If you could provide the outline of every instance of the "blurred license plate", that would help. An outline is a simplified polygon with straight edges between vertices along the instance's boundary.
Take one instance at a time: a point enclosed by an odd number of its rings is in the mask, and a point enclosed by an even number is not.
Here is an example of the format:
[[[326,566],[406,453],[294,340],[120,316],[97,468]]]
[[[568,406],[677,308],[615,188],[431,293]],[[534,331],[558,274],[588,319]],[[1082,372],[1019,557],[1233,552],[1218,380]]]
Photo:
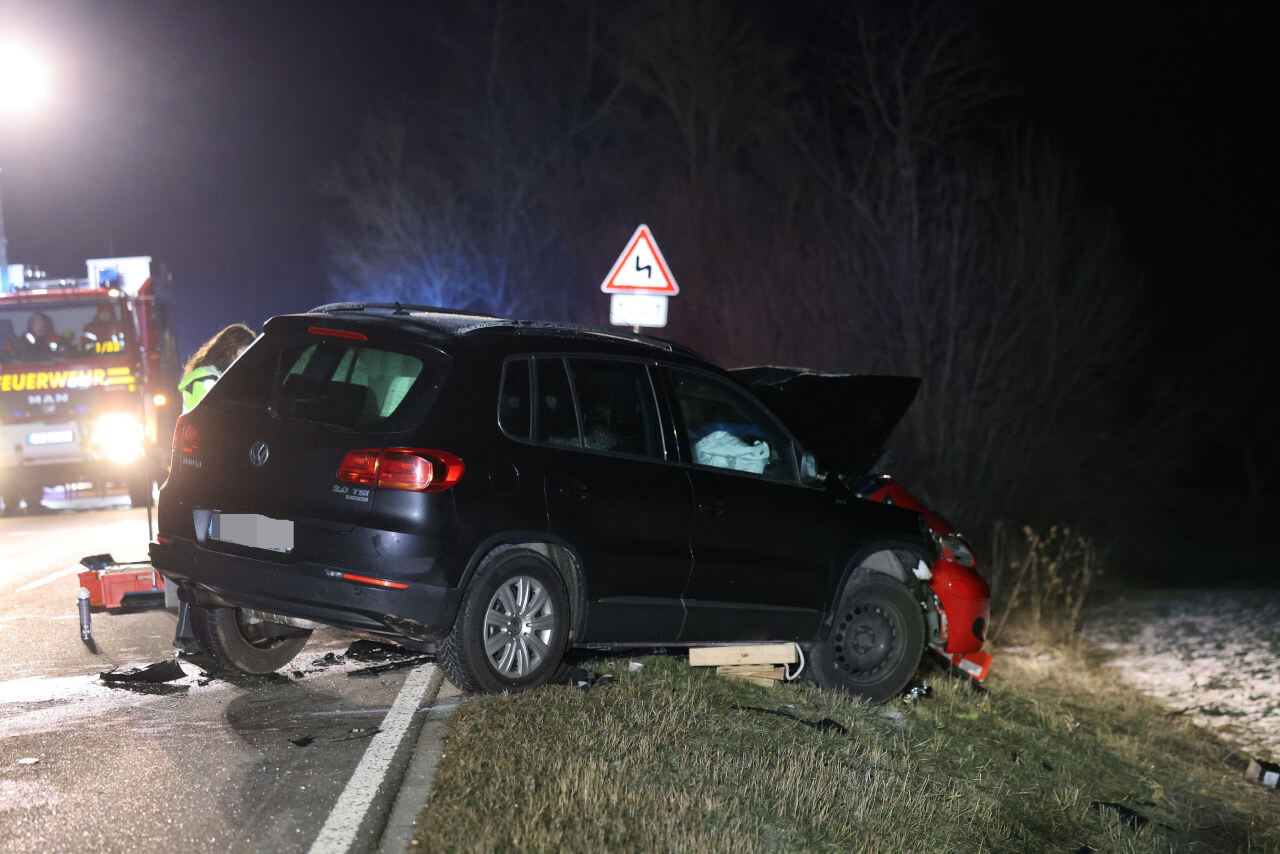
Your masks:
[[[56,430],[52,431],[33,432],[27,435],[27,443],[31,446],[61,444],[70,443],[74,441],[72,430]]]
[[[256,514],[224,514],[215,511],[212,515],[209,534],[211,538],[219,541],[280,552],[290,552],[294,544],[294,523],[290,520],[280,520]]]

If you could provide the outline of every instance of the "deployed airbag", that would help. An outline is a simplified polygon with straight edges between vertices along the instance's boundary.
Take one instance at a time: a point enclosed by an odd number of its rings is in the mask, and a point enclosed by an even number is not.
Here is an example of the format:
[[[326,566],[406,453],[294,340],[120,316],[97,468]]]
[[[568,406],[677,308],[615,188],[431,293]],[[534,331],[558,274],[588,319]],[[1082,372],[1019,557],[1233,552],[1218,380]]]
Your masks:
[[[726,431],[720,430],[709,434],[697,442],[694,447],[694,459],[697,464],[759,474],[763,473],[770,457],[770,449],[768,443],[760,439],[748,440],[741,439]]]

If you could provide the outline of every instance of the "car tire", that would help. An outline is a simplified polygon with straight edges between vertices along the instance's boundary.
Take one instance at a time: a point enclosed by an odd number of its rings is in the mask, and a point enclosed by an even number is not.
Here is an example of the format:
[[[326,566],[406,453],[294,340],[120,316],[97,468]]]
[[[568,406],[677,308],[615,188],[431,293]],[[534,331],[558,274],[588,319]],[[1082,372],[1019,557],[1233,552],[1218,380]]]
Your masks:
[[[190,616],[192,629],[204,653],[211,657],[220,668],[258,675],[270,674],[289,663],[303,648],[311,634],[311,630],[297,629],[284,636],[268,635],[261,630],[262,623],[249,623],[241,609],[224,607],[190,606]]]
[[[441,644],[439,661],[450,682],[465,693],[503,693],[538,687],[558,678],[563,671],[562,658],[567,644],[570,625],[568,599],[564,582],[558,570],[542,555],[523,549],[504,550],[483,562],[465,590],[453,628]]]
[[[815,679],[824,687],[843,690],[876,705],[886,702],[901,694],[920,664],[925,646],[925,624],[920,604],[905,585],[893,577],[880,573],[863,571],[849,580],[837,601],[826,637],[813,646],[811,657]]]

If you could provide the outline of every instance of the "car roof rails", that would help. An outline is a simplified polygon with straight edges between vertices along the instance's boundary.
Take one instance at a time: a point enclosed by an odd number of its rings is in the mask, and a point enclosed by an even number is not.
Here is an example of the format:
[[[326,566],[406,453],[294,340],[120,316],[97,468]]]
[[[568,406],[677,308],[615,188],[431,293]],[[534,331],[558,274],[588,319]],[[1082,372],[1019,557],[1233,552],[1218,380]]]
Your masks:
[[[466,335],[477,332],[506,330],[521,334],[544,334],[587,339],[634,343],[701,360],[703,356],[691,348],[656,336],[557,321],[526,320],[503,318],[474,312],[397,302],[364,302],[350,301],[325,304],[312,309],[307,313],[344,313],[387,314],[393,316],[413,316],[422,321],[433,321],[456,335]]]
[[[510,330],[520,334],[544,334],[584,339],[634,343],[698,359],[704,358],[692,349],[678,343],[654,336],[592,326],[555,321],[522,320],[489,318],[455,329],[456,333],[462,335],[488,330]]]

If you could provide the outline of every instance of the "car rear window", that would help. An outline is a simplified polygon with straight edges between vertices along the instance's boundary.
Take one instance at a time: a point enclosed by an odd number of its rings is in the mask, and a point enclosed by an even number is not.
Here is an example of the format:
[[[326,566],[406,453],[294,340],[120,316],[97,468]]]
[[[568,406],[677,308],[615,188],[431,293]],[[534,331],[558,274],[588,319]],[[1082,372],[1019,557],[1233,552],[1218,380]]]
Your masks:
[[[400,352],[348,341],[310,339],[274,349],[269,339],[260,339],[212,388],[208,398],[212,406],[246,407],[268,411],[284,420],[294,420],[358,430],[399,430],[416,425],[424,417],[448,369],[450,359],[437,351]]]

